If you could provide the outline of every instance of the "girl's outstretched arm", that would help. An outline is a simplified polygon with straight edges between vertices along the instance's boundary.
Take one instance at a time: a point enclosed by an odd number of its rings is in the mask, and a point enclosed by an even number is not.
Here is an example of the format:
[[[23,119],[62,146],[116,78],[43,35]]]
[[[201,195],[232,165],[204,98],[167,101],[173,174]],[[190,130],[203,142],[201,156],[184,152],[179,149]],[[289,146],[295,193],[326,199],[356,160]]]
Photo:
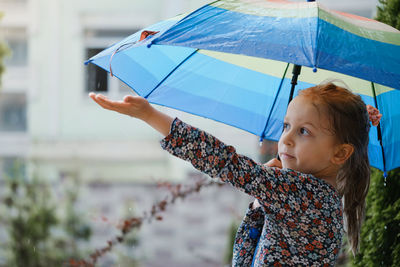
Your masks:
[[[281,169],[282,167],[282,163],[276,158],[274,158],[268,161],[268,162],[263,165],[265,166],[272,167],[276,167]],[[255,199],[251,206],[250,205],[251,209],[255,209],[261,206],[258,200],[256,199]]]
[[[90,93],[89,96],[91,98],[98,104],[105,109],[112,110],[117,112],[123,114],[142,120],[159,132],[164,136],[168,135],[170,131],[173,118],[159,111],[150,105],[150,104],[145,98],[138,96],[125,96],[122,101],[114,101],[109,99],[105,96],[100,94]]]

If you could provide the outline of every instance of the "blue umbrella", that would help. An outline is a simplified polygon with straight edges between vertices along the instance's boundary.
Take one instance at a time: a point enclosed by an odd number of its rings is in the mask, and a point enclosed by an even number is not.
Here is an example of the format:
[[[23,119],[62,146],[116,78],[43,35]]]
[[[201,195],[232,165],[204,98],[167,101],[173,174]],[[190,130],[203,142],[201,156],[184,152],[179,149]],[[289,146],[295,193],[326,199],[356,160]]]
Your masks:
[[[371,165],[384,171],[400,166],[400,157],[396,157],[396,148],[400,148],[400,111],[396,106],[400,99],[400,71],[400,31],[376,21],[327,9],[315,2],[297,3],[273,0],[222,0],[208,4],[188,15],[184,15],[152,25],[122,40],[87,61],[103,68],[131,87],[135,92],[152,103],[170,107],[214,120],[240,128],[266,139],[278,140],[282,131],[282,124],[291,90],[295,96],[298,90],[312,86],[330,77],[341,79],[368,104],[378,108],[383,115],[380,125],[370,131],[369,153]]]

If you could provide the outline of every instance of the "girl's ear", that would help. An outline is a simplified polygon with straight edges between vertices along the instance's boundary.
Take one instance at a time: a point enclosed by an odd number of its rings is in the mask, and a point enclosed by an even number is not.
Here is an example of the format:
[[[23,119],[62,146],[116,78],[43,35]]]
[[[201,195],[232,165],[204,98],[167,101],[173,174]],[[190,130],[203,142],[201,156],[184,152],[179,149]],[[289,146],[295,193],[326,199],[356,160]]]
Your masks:
[[[349,159],[352,154],[353,154],[354,150],[354,149],[353,145],[349,144],[341,144],[337,146],[336,149],[335,153],[332,159],[332,161],[334,164],[341,165],[345,163],[347,159]]]

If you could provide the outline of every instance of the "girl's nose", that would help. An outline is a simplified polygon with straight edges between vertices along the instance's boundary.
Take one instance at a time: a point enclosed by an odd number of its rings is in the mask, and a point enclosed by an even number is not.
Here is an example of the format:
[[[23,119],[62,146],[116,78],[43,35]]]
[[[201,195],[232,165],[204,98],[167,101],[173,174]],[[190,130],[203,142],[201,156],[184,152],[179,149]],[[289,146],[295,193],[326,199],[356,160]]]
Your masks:
[[[293,140],[291,131],[290,130],[286,132],[283,132],[281,137],[282,141],[282,143],[288,146],[294,145],[293,144]]]

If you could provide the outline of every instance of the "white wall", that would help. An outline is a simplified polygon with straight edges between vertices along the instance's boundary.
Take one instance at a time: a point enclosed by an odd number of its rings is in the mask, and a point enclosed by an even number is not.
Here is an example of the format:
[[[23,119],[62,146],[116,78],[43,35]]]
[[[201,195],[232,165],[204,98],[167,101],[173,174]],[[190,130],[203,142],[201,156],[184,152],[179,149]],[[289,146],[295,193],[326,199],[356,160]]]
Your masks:
[[[150,180],[157,177],[183,179],[188,171],[192,170],[192,166],[170,156],[159,147],[161,136],[142,122],[137,120],[101,109],[87,97],[85,85],[85,46],[87,42],[86,34],[87,30],[136,30],[159,21],[197,8],[209,1],[170,1],[164,0],[134,1],[122,0],[118,1],[98,0],[77,1],[31,0],[29,4],[29,58],[32,81],[29,86],[29,135],[31,139],[31,147],[29,157],[34,164],[33,169],[45,176],[56,178],[60,172],[78,172],[83,179],[123,180],[136,179]],[[242,131],[204,119],[161,108],[173,116],[177,116],[195,125],[205,129],[217,135],[223,140],[238,146],[241,152],[257,156],[257,138]],[[123,94],[114,94],[109,97],[121,98]]]

